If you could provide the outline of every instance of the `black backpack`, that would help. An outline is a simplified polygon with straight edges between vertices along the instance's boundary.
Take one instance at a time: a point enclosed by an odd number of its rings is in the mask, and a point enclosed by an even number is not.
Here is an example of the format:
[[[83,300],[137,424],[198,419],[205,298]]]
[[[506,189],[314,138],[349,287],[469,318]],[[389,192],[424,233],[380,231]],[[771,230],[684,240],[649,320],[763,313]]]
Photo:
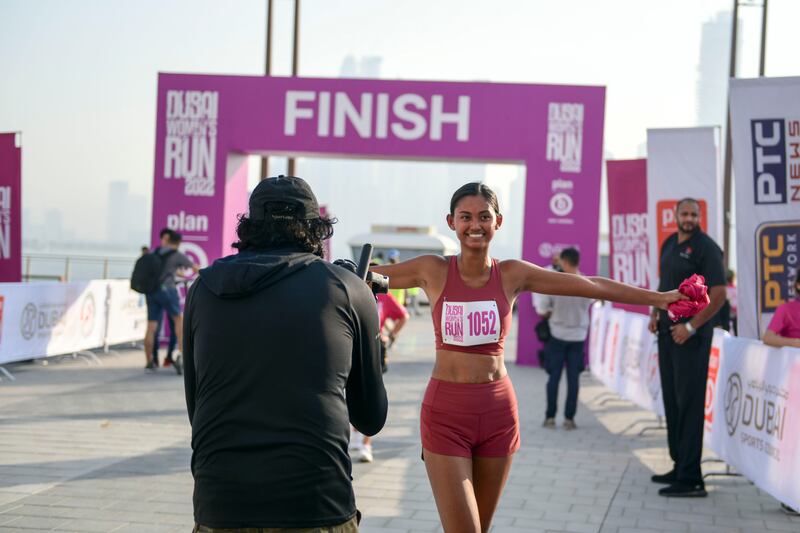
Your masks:
[[[172,249],[164,254],[159,254],[156,249],[155,251],[144,254],[135,263],[130,282],[131,289],[142,294],[148,294],[154,292],[159,288],[164,269],[164,265],[168,257],[177,251]]]

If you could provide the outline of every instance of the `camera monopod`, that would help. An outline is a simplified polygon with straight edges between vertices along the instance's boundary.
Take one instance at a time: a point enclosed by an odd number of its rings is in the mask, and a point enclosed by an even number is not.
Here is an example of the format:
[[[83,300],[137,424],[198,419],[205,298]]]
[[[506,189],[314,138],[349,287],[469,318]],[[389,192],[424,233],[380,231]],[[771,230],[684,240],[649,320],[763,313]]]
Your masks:
[[[389,288],[389,278],[380,274],[369,271],[373,246],[368,243],[363,245],[358,266],[356,272],[359,277],[366,282],[371,284],[372,292],[376,295],[380,293],[387,293]]]

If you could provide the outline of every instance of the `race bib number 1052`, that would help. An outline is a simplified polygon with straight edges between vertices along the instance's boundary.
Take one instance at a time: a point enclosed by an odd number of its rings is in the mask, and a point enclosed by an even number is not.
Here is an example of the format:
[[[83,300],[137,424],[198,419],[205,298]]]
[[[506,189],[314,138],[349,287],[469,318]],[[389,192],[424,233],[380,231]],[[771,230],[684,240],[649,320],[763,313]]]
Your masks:
[[[500,322],[496,301],[453,302],[445,300],[442,311],[442,339],[444,343],[459,346],[472,346],[497,342],[500,336]]]

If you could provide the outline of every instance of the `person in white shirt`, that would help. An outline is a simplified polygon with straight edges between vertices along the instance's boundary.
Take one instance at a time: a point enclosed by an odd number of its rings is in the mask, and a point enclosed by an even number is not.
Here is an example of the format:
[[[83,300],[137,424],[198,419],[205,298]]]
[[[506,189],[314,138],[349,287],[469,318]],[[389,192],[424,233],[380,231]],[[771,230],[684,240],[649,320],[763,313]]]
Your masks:
[[[584,367],[584,343],[588,333],[589,321],[588,310],[593,300],[583,297],[542,295],[535,302],[537,313],[548,319],[551,336],[545,346],[545,368],[549,375],[547,386],[547,406],[544,427],[555,428],[558,392],[562,371],[566,363],[567,373],[567,396],[564,415],[564,428],[568,430],[576,429],[574,418],[576,412],[579,387],[579,375]],[[560,255],[560,265],[565,273],[579,274],[580,253],[574,248],[565,248]]]

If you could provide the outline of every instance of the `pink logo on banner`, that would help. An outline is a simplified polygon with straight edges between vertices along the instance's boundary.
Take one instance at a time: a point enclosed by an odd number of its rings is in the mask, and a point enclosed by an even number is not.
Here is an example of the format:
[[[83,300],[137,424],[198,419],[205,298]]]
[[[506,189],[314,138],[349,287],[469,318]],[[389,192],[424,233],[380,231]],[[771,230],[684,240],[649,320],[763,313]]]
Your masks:
[[[647,192],[646,159],[607,161],[607,173],[610,239],[610,271],[612,279],[643,288],[649,288],[650,282],[648,251],[647,214]],[[647,307],[623,304],[614,304],[615,307],[645,314],[649,312]]]
[[[21,282],[21,149],[18,145],[18,133],[0,133],[0,282]]]
[[[438,160],[503,161],[527,166],[522,258],[540,265],[549,264],[553,250],[576,245],[584,257],[581,270],[590,275],[596,274],[598,202],[601,170],[604,97],[603,87],[506,84],[159,74],[152,235],[155,243],[160,228],[176,226],[200,264],[206,264],[231,252],[230,243],[234,241],[236,216],[247,210],[246,154],[271,153]],[[517,363],[536,364],[539,345],[533,331],[534,313],[529,295],[519,300],[519,331]]]

